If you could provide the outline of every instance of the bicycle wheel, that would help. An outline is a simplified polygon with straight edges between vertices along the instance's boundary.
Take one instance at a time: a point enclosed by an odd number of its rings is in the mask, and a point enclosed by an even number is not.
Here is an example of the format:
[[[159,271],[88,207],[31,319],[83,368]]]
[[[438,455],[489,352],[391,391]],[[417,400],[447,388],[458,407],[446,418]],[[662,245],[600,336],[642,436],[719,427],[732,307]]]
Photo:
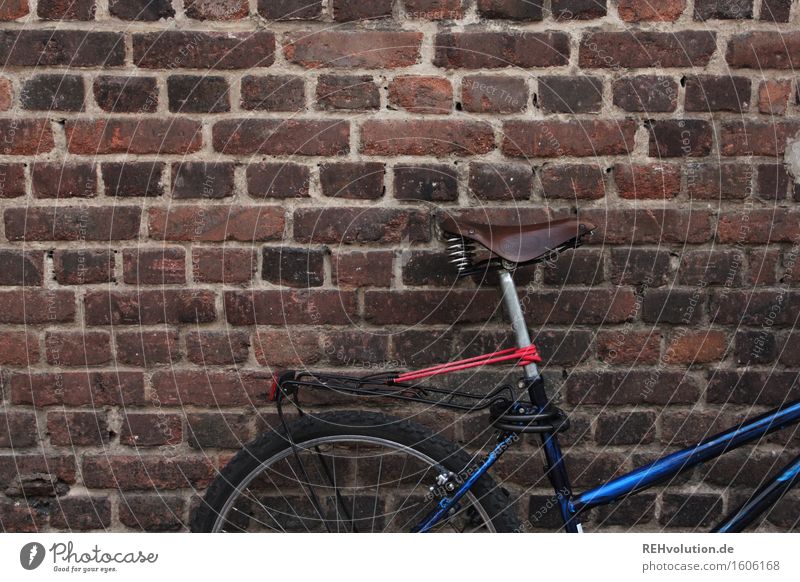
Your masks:
[[[437,505],[442,487],[437,487],[437,476],[453,473],[456,481],[470,474],[477,465],[477,460],[455,445],[418,424],[377,413],[355,412],[332,412],[302,418],[288,425],[294,448],[283,430],[264,434],[239,452],[212,483],[192,519],[191,530],[198,532],[394,532],[411,531]],[[519,522],[508,505],[508,496],[484,474],[450,515],[436,526],[435,531],[470,532],[474,531],[511,532],[518,529]]]

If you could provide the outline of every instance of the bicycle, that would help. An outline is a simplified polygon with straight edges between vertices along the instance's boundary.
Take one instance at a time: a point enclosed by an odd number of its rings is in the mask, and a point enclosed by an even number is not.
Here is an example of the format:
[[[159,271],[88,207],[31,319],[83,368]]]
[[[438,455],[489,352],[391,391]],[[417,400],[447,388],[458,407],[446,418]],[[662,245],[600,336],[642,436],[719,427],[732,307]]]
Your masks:
[[[280,427],[257,438],[234,456],[210,486],[190,525],[195,532],[261,531],[362,532],[387,531],[470,531],[520,532],[520,523],[509,503],[509,495],[490,478],[489,469],[524,434],[539,434],[546,461],[546,471],[565,532],[582,533],[581,516],[589,509],[614,502],[668,480],[697,465],[800,421],[800,400],[793,401],[584,492],[573,494],[558,438],[570,425],[566,414],[549,400],[538,365],[542,360],[531,341],[512,275],[518,268],[539,262],[581,245],[595,226],[573,219],[517,226],[495,226],[445,217],[440,226],[459,277],[496,272],[517,347],[410,372],[385,372],[358,377],[293,370],[274,376],[269,398],[276,403]],[[346,411],[305,414],[299,396],[310,391],[329,391],[366,398],[379,397],[467,412],[487,411],[497,439],[486,457],[475,457],[423,425],[375,412]],[[800,481],[800,459],[798,455],[712,530],[716,532],[741,532]],[[427,378],[503,362],[519,365],[525,373],[516,386],[502,385],[484,394],[427,385]],[[301,417],[290,422],[283,409],[289,401]]]

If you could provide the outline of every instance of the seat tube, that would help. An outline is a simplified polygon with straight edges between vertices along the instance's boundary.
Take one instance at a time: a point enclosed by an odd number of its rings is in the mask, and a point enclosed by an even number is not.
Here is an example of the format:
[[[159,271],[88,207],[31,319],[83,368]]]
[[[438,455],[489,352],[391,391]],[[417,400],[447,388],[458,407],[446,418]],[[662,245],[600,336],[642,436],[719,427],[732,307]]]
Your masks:
[[[515,336],[516,340],[516,344],[518,348],[525,348],[531,345],[531,342],[528,329],[511,273],[505,269],[499,270],[500,283],[503,295],[504,304],[508,313]],[[538,367],[535,363],[531,363],[523,367],[528,380],[538,379],[540,375]]]

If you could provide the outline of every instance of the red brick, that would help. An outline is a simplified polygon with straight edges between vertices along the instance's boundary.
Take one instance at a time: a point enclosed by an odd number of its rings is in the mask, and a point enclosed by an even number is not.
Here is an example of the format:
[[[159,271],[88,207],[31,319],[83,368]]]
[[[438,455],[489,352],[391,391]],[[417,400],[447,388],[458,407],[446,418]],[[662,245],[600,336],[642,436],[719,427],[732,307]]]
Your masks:
[[[216,152],[235,155],[248,154],[333,156],[346,154],[349,150],[350,126],[349,121],[336,119],[326,120],[306,120],[296,119],[284,120],[262,119],[233,119],[217,122],[213,128],[213,145]]]
[[[460,19],[464,16],[463,7],[463,0],[404,0],[406,15],[410,18],[432,20],[451,20]]]
[[[588,32],[581,37],[578,63],[581,68],[594,68],[701,67],[707,65],[716,49],[716,34],[711,31],[687,31],[663,32],[631,30],[623,32]]]
[[[632,77],[625,77],[614,81],[612,88],[614,104],[625,111],[638,112],[670,112],[675,110],[677,106],[678,90],[678,84],[674,79],[664,76],[639,75]]]
[[[457,168],[448,165],[434,164],[409,165],[404,164],[395,166],[394,171],[394,196],[397,200],[420,201],[435,201],[440,202],[458,200],[458,179]]]
[[[713,141],[713,129],[711,123],[705,120],[691,119],[684,120],[654,120],[649,123],[648,128],[650,133],[649,152],[650,157],[702,157],[710,154]]]
[[[167,92],[170,111],[176,113],[218,113],[230,111],[230,103],[228,82],[225,77],[213,75],[171,75],[167,80]]]
[[[168,30],[148,33],[133,33],[133,63],[139,67],[153,69],[212,69],[216,70],[247,69],[258,67],[267,67],[273,64],[276,47],[275,36],[272,32],[265,31],[247,32],[209,32]]]
[[[56,280],[63,285],[81,285],[85,284],[110,282],[114,281],[115,266],[114,255],[112,251],[104,249],[89,249],[67,250],[57,249],[54,253],[54,270]]]
[[[753,0],[730,0],[723,2],[716,0],[695,0],[693,19],[699,21],[712,20],[726,20],[731,19],[735,20],[748,19],[752,18],[753,8]]]
[[[529,93],[527,84],[524,78],[502,76],[476,75],[463,77],[461,85],[461,92],[462,105],[465,111],[481,113],[514,113],[523,111],[527,108]]]
[[[7,199],[25,196],[26,192],[25,175],[25,165],[21,164],[12,164],[0,163],[0,199]]]
[[[154,207],[149,209],[149,225],[150,237],[157,240],[182,241],[201,241],[212,242],[233,241],[250,242],[280,239],[284,229],[284,214],[282,208],[271,206],[234,206],[227,205],[204,207],[190,206]]]
[[[0,412],[0,448],[9,448],[16,449],[28,447],[36,445],[38,438],[36,427],[37,427],[37,422],[35,414],[29,412],[13,411],[7,412]]]
[[[685,110],[703,112],[721,111],[742,112],[748,111],[750,106],[751,80],[747,77],[725,76],[693,75],[686,78],[686,85]]]
[[[141,248],[137,247],[123,250],[123,279],[125,283],[136,285],[161,285],[185,283],[185,250],[180,247],[164,247],[155,249]]]
[[[29,12],[28,0],[5,0],[0,6],[0,21],[11,21],[22,17],[28,14]]]
[[[154,413],[127,413],[122,420],[122,428],[120,436],[120,444],[138,447],[145,447],[165,445],[175,445],[180,443],[182,439],[182,423],[181,416],[174,414]]]
[[[49,120],[43,119],[0,119],[0,133],[5,137],[0,143],[0,155],[34,155],[51,151],[54,147],[54,138]]]
[[[717,233],[718,240],[723,243],[738,243],[761,244],[772,242],[796,242],[800,236],[800,214],[792,210],[787,210],[783,212],[775,212],[771,209],[752,208],[741,212],[726,211],[719,214]]]
[[[559,198],[572,200],[581,199],[598,199],[604,197],[606,189],[604,181],[604,170],[594,165],[584,164],[572,164],[570,165],[546,165],[541,172],[541,181],[544,197],[548,199]]]
[[[352,243],[377,242],[390,244],[408,240],[414,242],[424,242],[430,240],[430,218],[427,212],[392,208],[343,208],[331,207],[322,209],[316,208],[307,208],[297,209],[294,214],[294,237],[296,241],[304,243]]]
[[[338,252],[334,254],[331,262],[332,266],[332,277],[334,284],[343,287],[389,287],[393,276],[393,261],[394,253],[390,251],[353,251],[351,252]]]
[[[265,405],[272,378],[270,371],[257,372],[200,370],[176,370],[155,371],[151,380],[154,396],[160,406],[189,406],[220,407]]]
[[[95,79],[93,85],[93,92],[95,100],[100,108],[107,112],[118,113],[150,113],[155,111],[158,105],[159,91],[156,78],[152,77],[100,76]]]
[[[106,372],[85,370],[72,372],[18,374],[12,376],[10,383],[10,395],[12,403],[40,407],[59,405],[68,406],[135,406],[145,404],[144,383],[143,375],[137,372],[117,371]]]
[[[705,330],[707,331],[690,332],[680,335],[676,335],[667,343],[665,353],[665,362],[673,364],[699,364],[718,361],[724,358],[728,345],[728,340],[723,332],[714,330]]]
[[[88,366],[108,363],[111,359],[110,335],[106,332],[93,332],[89,331],[69,332],[56,332],[48,331],[45,337],[46,356],[49,364],[56,366]]]
[[[247,17],[249,13],[249,5],[247,0],[187,0],[184,4],[184,9],[187,17],[192,19],[204,21],[208,20],[217,21],[223,21],[238,20]]]
[[[218,199],[233,196],[234,192],[234,179],[235,167],[233,163],[225,162],[184,161],[172,163],[172,199]]]
[[[315,289],[305,290],[267,290],[245,291],[226,291],[224,297],[225,308],[227,321],[232,325],[283,325],[301,324],[322,325],[326,324],[337,325],[350,325],[355,320],[357,312],[356,296],[354,291],[339,291]]]
[[[241,108],[248,110],[287,111],[302,111],[305,107],[305,83],[303,77],[288,75],[269,75],[267,76],[245,76],[241,82]]]
[[[367,30],[324,30],[313,34],[305,32],[291,32],[286,35],[283,49],[286,57],[290,62],[309,68],[329,67],[348,68],[371,68],[380,69],[412,66],[417,63],[420,57],[422,33]]]
[[[680,193],[681,183],[681,168],[677,165],[653,164],[644,165],[624,164],[616,164],[613,169],[614,178],[619,196],[626,199],[659,200],[672,199]]]
[[[360,20],[377,19],[391,17],[393,0],[332,0],[332,10],[334,20],[338,22],[348,22]]]
[[[405,110],[411,113],[424,114],[449,114],[453,107],[453,93],[450,81],[444,78],[423,76],[408,76],[396,76],[389,85],[389,91],[388,98],[391,105]]]
[[[216,365],[232,365],[246,362],[249,356],[250,337],[246,331],[227,330],[223,332],[201,331],[191,331],[186,335],[187,359],[195,364],[203,366]]]
[[[276,199],[295,198],[304,198],[309,197],[310,181],[310,171],[308,166],[287,162],[266,162],[247,165],[246,174],[248,193],[253,198],[272,198]]]
[[[753,167],[740,164],[690,163],[684,165],[684,173],[686,177],[686,192],[692,199],[709,200],[743,199],[748,197],[752,192]]]
[[[710,213],[706,210],[652,209],[632,209],[615,208],[606,210],[591,209],[583,212],[581,217],[597,227],[592,239],[594,243],[614,244],[683,242],[698,243],[705,242],[711,239]]]
[[[192,267],[194,280],[198,282],[234,284],[251,282],[257,263],[256,253],[251,249],[224,248],[195,248],[192,252]]]
[[[760,82],[758,94],[758,105],[760,113],[775,115],[785,115],[788,107],[788,103],[792,90],[792,84],[790,80],[771,79]]]
[[[34,364],[39,360],[40,354],[39,344],[37,336],[33,332],[18,331],[2,331],[0,334],[0,365],[7,366],[28,366]]]
[[[156,497],[148,494],[126,494],[121,497],[119,504],[119,519],[121,523],[129,528],[140,531],[156,532],[177,531],[186,527],[182,520],[186,501],[180,496],[166,495],[159,493]]]
[[[11,241],[102,241],[134,239],[138,236],[141,210],[136,207],[114,206],[112,207],[43,207],[7,208],[4,213],[6,238]]]
[[[321,75],[318,79],[315,92],[316,99],[315,104],[317,108],[325,110],[377,110],[380,106],[380,95],[379,88],[371,75],[350,76],[328,75]]]
[[[322,14],[324,1],[320,0],[258,0],[258,13],[265,18],[273,20],[311,20],[318,19]]]
[[[786,144],[796,133],[800,132],[800,120],[792,120],[768,122],[753,120],[724,121],[719,129],[720,137],[720,153],[724,156],[736,156],[757,155],[778,157],[783,155]]]
[[[156,197],[164,195],[164,171],[167,164],[158,162],[110,162],[101,164],[101,171],[105,188],[105,196],[126,197]]]
[[[92,489],[97,488],[123,490],[145,490],[204,489],[214,477],[214,470],[209,461],[203,456],[182,456],[178,457],[123,455],[112,456],[105,455],[88,456],[83,459],[82,472],[86,486]]]
[[[514,157],[548,157],[613,155],[630,153],[633,149],[636,124],[631,120],[608,121],[592,120],[570,121],[526,121],[508,121],[503,124],[503,137],[502,149],[504,154]]]
[[[0,249],[0,286],[16,286],[20,285],[31,286],[41,286],[43,282],[44,264],[44,254],[40,251],[24,251],[12,249]]]
[[[686,8],[686,0],[671,0],[661,3],[655,4],[649,0],[620,0],[618,6],[619,17],[626,22],[661,21],[666,21],[671,22],[678,19]]]
[[[729,40],[726,56],[727,63],[733,68],[774,69],[796,69],[800,64],[800,32],[794,31],[785,32],[766,30],[741,33],[735,35]]]
[[[93,155],[98,155],[119,153],[124,154],[179,154],[183,155],[197,151],[202,147],[203,141],[200,122],[182,118],[166,119],[111,119],[94,120],[67,120],[65,127],[68,149],[71,153]]]
[[[77,497],[73,496],[59,500],[50,518],[50,525],[54,528],[71,531],[107,530],[112,526],[111,513],[111,501],[107,498],[94,496],[90,497]]]
[[[502,32],[496,31],[470,32],[442,32],[437,34],[434,40],[435,46],[434,65],[445,68],[487,69],[492,68],[515,67],[526,68],[567,65],[570,55],[569,38],[564,32]]]
[[[537,2],[519,2],[516,0],[478,0],[478,12],[483,17],[491,19],[505,19],[523,21],[541,21],[543,18],[543,3]]]
[[[97,171],[96,166],[89,164],[39,163],[32,166],[32,192],[35,198],[88,198],[97,196]]]
[[[60,410],[47,412],[47,433],[53,445],[62,446],[97,446],[107,444],[113,434],[108,426],[106,414],[102,411],[82,412]]]
[[[367,200],[383,198],[385,190],[384,182],[385,166],[382,162],[338,162],[320,164],[320,184],[323,196],[338,198]]]
[[[216,320],[215,292],[208,290],[172,289],[160,290],[120,291],[91,291],[84,296],[86,325],[147,325],[165,323],[206,323]]]
[[[682,255],[678,274],[680,283],[688,285],[723,285],[727,287],[738,285],[742,279],[742,273],[744,265],[744,256],[739,250],[691,250],[685,251]]]
[[[533,184],[533,171],[530,166],[521,164],[502,164],[473,162],[469,167],[469,192],[480,200],[530,200]]]
[[[308,332],[301,330],[269,329],[259,329],[253,339],[253,345],[257,361],[260,365],[272,367],[309,365],[317,363],[320,359],[322,352],[319,343],[319,334],[315,332]]]
[[[389,291],[367,290],[365,297],[365,320],[375,325],[410,324],[415,325],[423,321],[427,324],[484,323],[497,316],[499,296],[492,290],[460,290],[440,291],[425,290]]]
[[[484,154],[494,149],[494,134],[490,125],[482,121],[450,120],[369,120],[362,125],[361,136],[361,152],[367,155],[415,155],[444,156],[450,154],[463,156]]]
[[[13,66],[32,67],[68,66],[72,68],[87,67],[108,67],[124,65],[126,51],[123,32],[100,32],[81,30],[50,30],[18,29],[0,31],[0,61],[7,67]]]
[[[637,331],[626,328],[621,330],[611,330],[598,332],[596,339],[598,359],[608,364],[656,364],[660,357],[661,334],[658,330],[646,331]]]
[[[31,324],[44,323],[49,324],[73,322],[75,314],[75,300],[73,292],[64,290],[50,291],[26,288],[18,290],[0,291],[0,323],[17,324]]]
[[[144,367],[171,363],[180,359],[180,354],[178,342],[178,333],[174,331],[158,330],[154,331],[139,330],[135,331],[115,331],[116,357],[117,361],[123,364]]]

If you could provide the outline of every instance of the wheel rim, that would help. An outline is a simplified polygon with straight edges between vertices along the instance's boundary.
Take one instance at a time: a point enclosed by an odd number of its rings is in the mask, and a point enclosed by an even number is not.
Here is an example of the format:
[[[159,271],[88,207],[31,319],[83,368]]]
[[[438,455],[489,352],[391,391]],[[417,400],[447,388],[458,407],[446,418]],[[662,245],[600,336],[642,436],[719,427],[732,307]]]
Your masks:
[[[444,466],[422,452],[391,440],[362,435],[336,435],[316,438],[295,445],[303,465],[298,464],[292,448],[287,447],[258,465],[235,487],[217,516],[212,532],[269,531],[281,532],[352,531],[369,532],[408,531],[422,520],[435,505],[444,489],[436,486],[436,476],[446,472]],[[495,531],[491,519],[471,490],[462,499],[459,508],[443,523],[438,525],[435,531]],[[376,476],[373,483],[369,478],[370,474]]]

